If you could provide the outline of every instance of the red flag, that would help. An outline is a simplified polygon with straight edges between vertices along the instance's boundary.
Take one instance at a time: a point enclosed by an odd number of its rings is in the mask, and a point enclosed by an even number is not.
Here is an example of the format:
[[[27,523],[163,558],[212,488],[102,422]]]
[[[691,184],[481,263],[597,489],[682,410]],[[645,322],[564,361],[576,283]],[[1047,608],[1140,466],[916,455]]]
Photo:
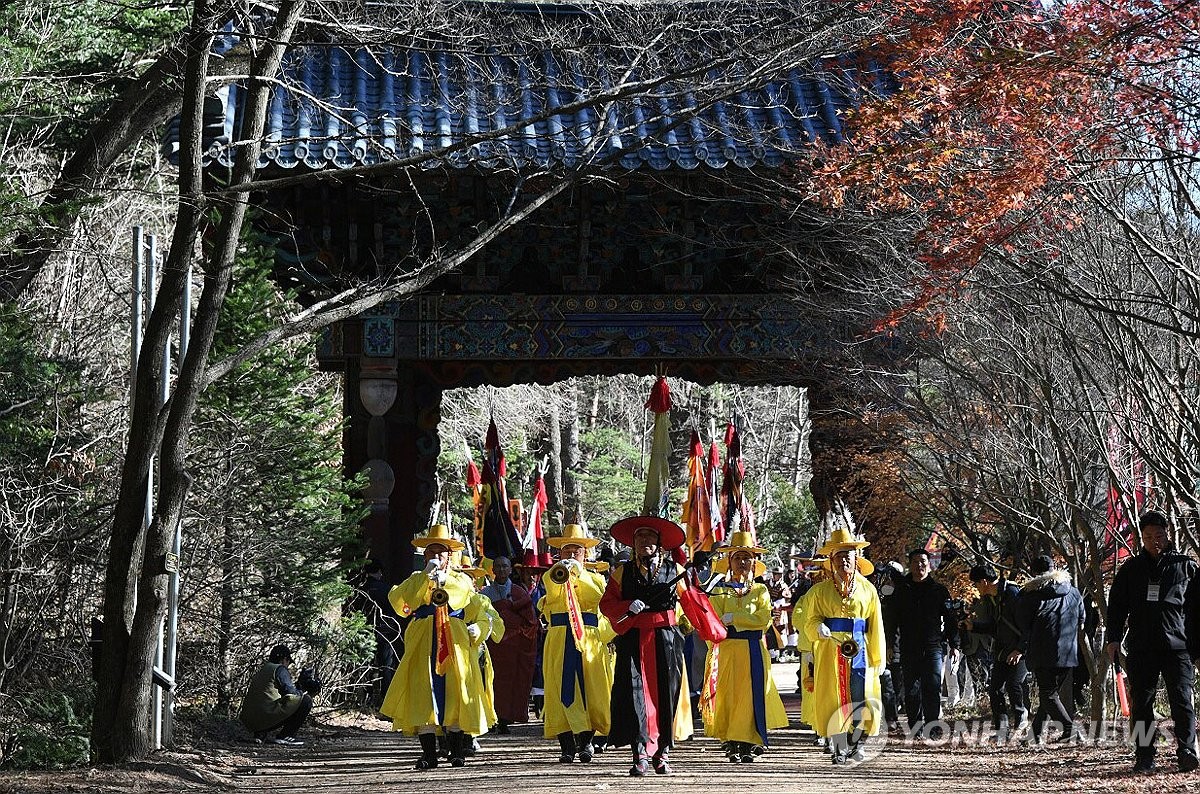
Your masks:
[[[1149,497],[1152,485],[1143,460],[1134,450],[1132,444],[1122,443],[1118,429],[1114,425],[1108,433],[1107,448],[1111,475],[1107,498],[1107,514],[1104,551],[1106,557],[1111,556],[1114,569],[1124,559],[1132,555],[1131,550],[1137,547],[1139,541],[1137,527],[1138,519]]]
[[[549,552],[545,550],[543,520],[548,503],[548,498],[543,476],[540,470],[535,485],[526,535],[523,543],[525,551],[524,560],[527,565],[537,565],[548,566],[552,564],[552,558]]]
[[[482,491],[482,479],[479,471],[470,455],[470,449],[468,445],[467,450],[468,461],[466,476],[466,482],[472,501],[474,514],[473,523],[473,534],[476,554],[481,560],[484,556],[483,549],[484,499]]]

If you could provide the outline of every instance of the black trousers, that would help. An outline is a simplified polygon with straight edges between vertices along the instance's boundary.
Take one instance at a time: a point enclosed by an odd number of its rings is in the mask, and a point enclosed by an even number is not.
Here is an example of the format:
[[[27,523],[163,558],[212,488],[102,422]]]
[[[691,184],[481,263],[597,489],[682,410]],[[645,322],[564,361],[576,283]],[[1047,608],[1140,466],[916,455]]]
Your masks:
[[[1195,675],[1193,664],[1186,651],[1165,651],[1129,654],[1126,667],[1129,688],[1131,727],[1138,760],[1152,760],[1155,754],[1154,741],[1157,731],[1153,709],[1153,705],[1158,686],[1160,675],[1164,681],[1174,727],[1178,758],[1195,757],[1196,728],[1193,698]]]
[[[278,729],[277,737],[281,738],[290,737],[294,737],[304,722],[311,710],[313,703],[312,699],[308,694],[304,694],[296,711],[276,726],[268,730]]]
[[[890,668],[886,667],[881,671],[880,678],[881,696],[886,720],[889,724],[898,722],[899,716],[899,708],[897,691],[894,686],[894,680]]]
[[[1036,667],[1033,671],[1039,690],[1039,703],[1032,724],[1034,738],[1042,739],[1045,724],[1050,721],[1059,722],[1065,734],[1072,730],[1073,720],[1070,713],[1066,708],[1061,698],[1060,690],[1074,668],[1070,667]]]
[[[992,714],[992,724],[1001,736],[1007,736],[1010,726],[1015,727],[1029,720],[1030,698],[1029,673],[1023,659],[1015,665],[1009,665],[1006,659],[1008,653],[996,653],[993,658],[987,689],[990,699]]]

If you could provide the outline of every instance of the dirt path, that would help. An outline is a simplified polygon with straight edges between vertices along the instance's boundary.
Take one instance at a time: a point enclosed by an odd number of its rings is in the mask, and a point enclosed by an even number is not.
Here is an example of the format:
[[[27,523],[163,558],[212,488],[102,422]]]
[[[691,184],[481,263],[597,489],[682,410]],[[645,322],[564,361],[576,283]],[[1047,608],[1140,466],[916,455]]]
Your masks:
[[[372,794],[376,792],[569,792],[649,790],[695,794],[745,788],[768,792],[876,791],[915,794],[986,792],[1104,791],[1189,792],[1200,789],[1200,773],[1184,775],[1173,772],[1173,753],[1160,751],[1161,774],[1136,777],[1128,773],[1130,752],[1117,743],[1042,749],[980,744],[968,735],[934,747],[897,737],[877,737],[868,745],[882,752],[856,767],[834,767],[826,754],[814,745],[812,732],[793,727],[772,733],[772,748],[752,765],[728,763],[715,740],[701,736],[683,744],[672,754],[674,776],[628,778],[629,758],[626,750],[609,750],[590,764],[558,764],[556,744],[541,737],[541,724],[514,726],[511,736],[483,736],[481,752],[464,767],[417,772],[412,767],[419,753],[416,740],[386,731],[386,724],[365,716],[356,720],[325,721],[302,731],[306,746],[294,748],[201,738],[187,750],[158,754],[153,760],[132,767],[0,774],[0,794],[29,794],[127,794],[131,792],[230,791],[247,794]],[[782,693],[795,690],[795,665],[778,665],[775,672]],[[795,725],[797,700],[784,698]]]

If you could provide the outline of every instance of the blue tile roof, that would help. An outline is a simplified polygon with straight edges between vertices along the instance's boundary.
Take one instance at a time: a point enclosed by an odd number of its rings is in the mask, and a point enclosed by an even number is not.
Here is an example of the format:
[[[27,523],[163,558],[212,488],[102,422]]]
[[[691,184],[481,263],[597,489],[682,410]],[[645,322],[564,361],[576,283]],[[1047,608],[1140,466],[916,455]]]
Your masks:
[[[314,44],[294,46],[285,57],[281,82],[273,91],[260,166],[317,170],[368,165],[461,147],[423,163],[423,167],[472,167],[488,170],[559,166],[679,169],[779,166],[818,140],[836,144],[844,138],[840,113],[858,104],[861,90],[890,94],[896,81],[877,64],[844,58],[826,60],[814,68],[792,69],[769,80],[748,81],[727,95],[714,93],[712,87],[743,79],[745,68],[737,65],[688,80],[671,80],[604,106],[579,106],[598,91],[612,90],[626,65],[590,50],[587,64],[575,53],[528,48],[522,53],[391,46],[353,47]],[[231,165],[244,89],[235,83],[218,92],[224,114],[222,128],[207,150],[208,162]],[[505,132],[462,148],[464,140],[501,131]],[[177,129],[168,131],[167,150],[177,148]],[[656,75],[633,73],[632,80],[653,81]],[[233,46],[219,39],[221,50]]]

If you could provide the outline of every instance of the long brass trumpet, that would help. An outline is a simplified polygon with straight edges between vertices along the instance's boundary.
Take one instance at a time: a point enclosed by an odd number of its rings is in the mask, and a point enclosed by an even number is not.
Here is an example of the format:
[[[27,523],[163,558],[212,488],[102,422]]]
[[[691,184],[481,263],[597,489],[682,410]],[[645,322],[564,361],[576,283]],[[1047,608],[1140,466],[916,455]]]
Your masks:
[[[448,605],[450,598],[449,594],[443,587],[435,587],[430,594],[430,602],[433,606],[438,607]]]
[[[560,562],[552,566],[547,573],[548,576],[553,583],[561,585],[566,583],[569,579],[570,573],[566,566]]]
[[[839,645],[839,652],[842,657],[848,659],[853,659],[859,654],[860,646],[858,642],[852,638],[842,641]]]

